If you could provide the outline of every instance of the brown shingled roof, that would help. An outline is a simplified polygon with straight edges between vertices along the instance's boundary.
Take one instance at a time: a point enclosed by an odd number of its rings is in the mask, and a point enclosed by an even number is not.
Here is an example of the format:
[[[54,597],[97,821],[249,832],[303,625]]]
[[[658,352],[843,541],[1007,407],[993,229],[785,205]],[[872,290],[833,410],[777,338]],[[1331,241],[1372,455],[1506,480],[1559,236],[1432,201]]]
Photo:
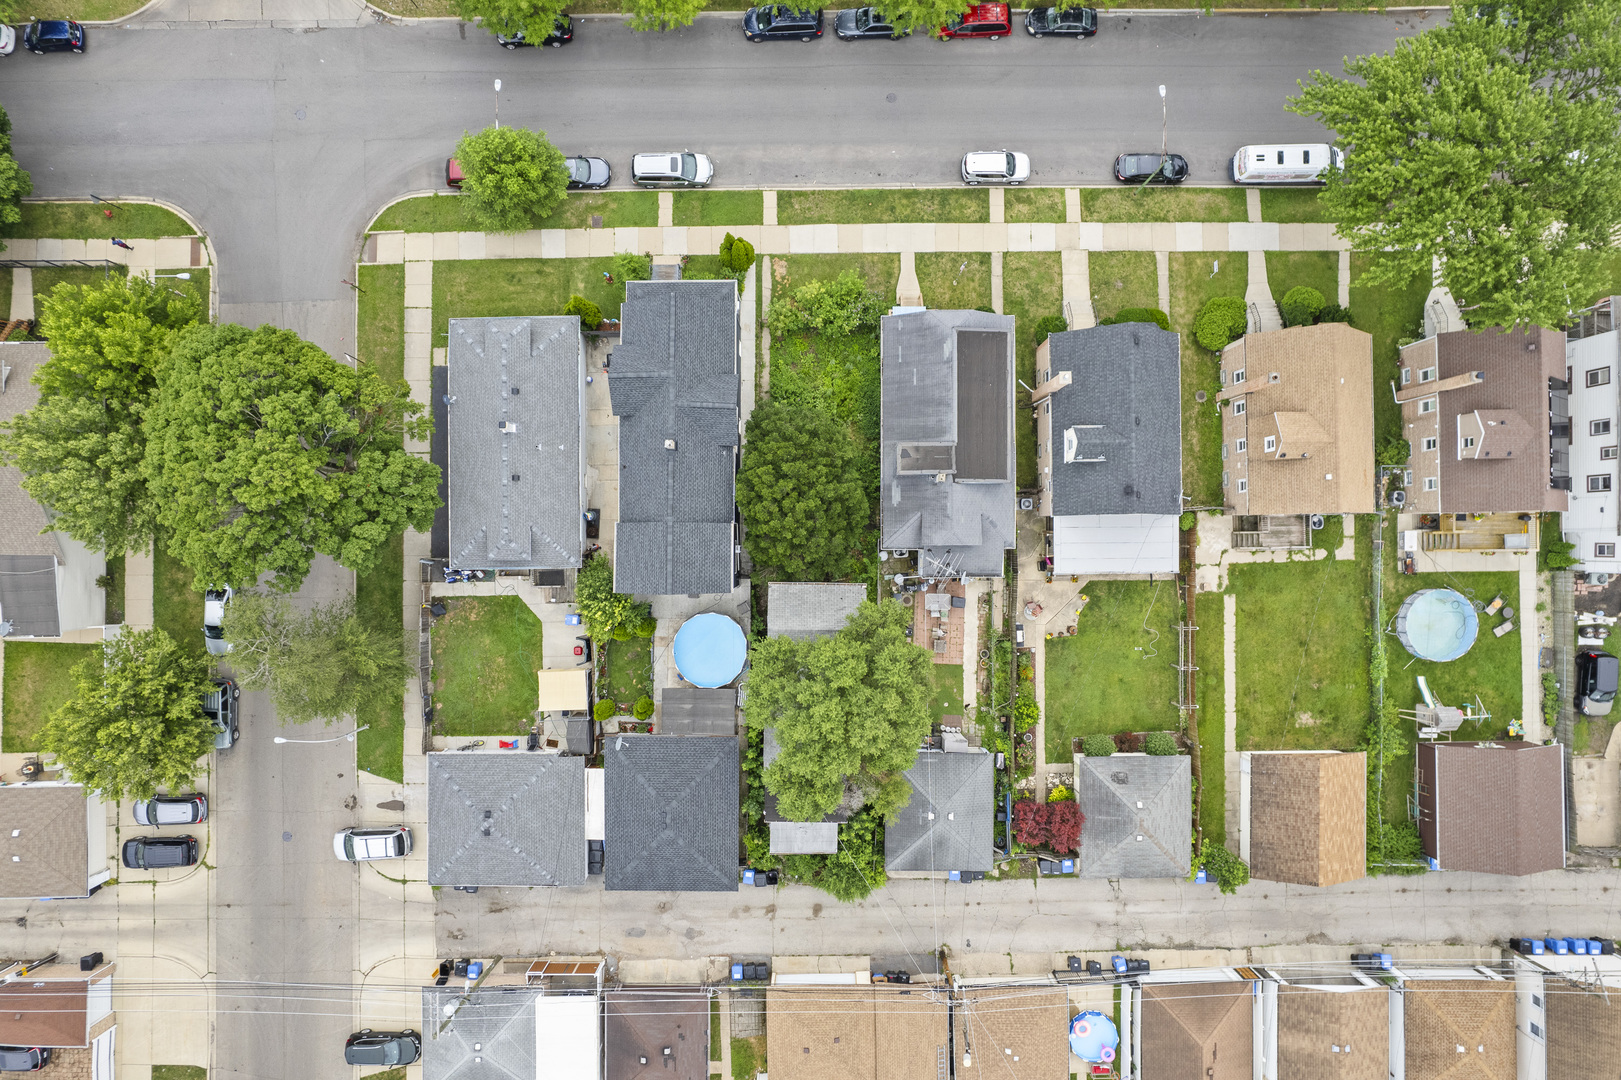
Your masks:
[[[1141,1058],[1143,1080],[1185,1080],[1202,1077],[1206,1080],[1251,1080],[1253,1056],[1253,982],[1247,981],[1184,984],[1145,984],[1142,989]]]
[[[1564,778],[1561,746],[1504,740],[1490,744],[1478,742],[1420,743],[1418,747],[1419,831],[1425,854],[1437,860],[1442,869],[1518,875],[1563,868],[1565,852]]]
[[[964,1006],[954,1014],[955,1080],[1055,1080],[1069,1075],[1068,1025],[1072,1014],[1065,990],[1023,986],[1006,987],[968,989],[964,994]],[[972,1064],[966,1067],[961,1063],[964,1049],[972,1050]]]
[[[1389,1042],[1390,992],[1383,987],[1341,991],[1332,991],[1285,985],[1279,988],[1277,1011],[1279,1075],[1295,1080],[1387,1080],[1389,1069]]]
[[[709,1069],[709,998],[700,988],[647,988],[612,993],[603,996],[605,1080],[707,1080]]]
[[[18,981],[0,985],[0,1044],[49,1047],[82,1047],[86,1045],[87,995],[88,979],[43,982]]]
[[[1404,1004],[1406,1080],[1517,1080],[1515,993],[1513,983],[1482,980],[1415,980],[1407,983],[1403,994]]]
[[[771,987],[766,993],[767,1058],[773,1080],[936,1080],[941,1055],[947,1046],[947,1006],[944,998],[923,985],[904,990],[876,987],[817,986],[800,988]]]
[[[1330,753],[1253,753],[1250,758],[1249,845],[1251,874],[1258,879],[1326,887],[1364,877],[1366,860],[1366,753]]]
[[[1546,985],[1546,1017],[1547,1077],[1597,1077],[1615,1073],[1621,1058],[1621,1001],[1551,978]]]

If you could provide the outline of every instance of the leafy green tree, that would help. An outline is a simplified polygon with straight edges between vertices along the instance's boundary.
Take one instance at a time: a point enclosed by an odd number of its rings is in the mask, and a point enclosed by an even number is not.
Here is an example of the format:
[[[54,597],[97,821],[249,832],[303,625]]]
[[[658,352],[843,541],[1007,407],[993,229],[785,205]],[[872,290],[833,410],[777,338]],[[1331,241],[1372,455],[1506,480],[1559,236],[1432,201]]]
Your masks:
[[[1280,314],[1285,327],[1314,325],[1318,315],[1325,309],[1326,302],[1320,291],[1308,286],[1294,286],[1287,291],[1279,303]]]
[[[1246,304],[1241,298],[1229,296],[1218,296],[1207,300],[1195,317],[1193,333],[1195,339],[1200,346],[1212,352],[1219,352],[1246,332],[1248,327],[1248,316]]]
[[[883,5],[882,10],[892,21],[897,30],[909,30],[934,34],[942,27],[963,15],[969,5],[965,0],[890,0]]]
[[[526,41],[537,46],[553,32],[554,26],[567,7],[563,0],[457,0],[456,10],[459,17],[468,21],[479,21],[486,29],[509,37],[521,32]]]
[[[605,556],[599,555],[587,560],[576,575],[576,605],[593,639],[600,642],[612,639],[625,640],[637,635],[644,621],[650,618],[648,605],[639,603],[630,595],[613,591],[613,567]],[[618,635],[622,629],[625,633],[622,639]]]
[[[743,276],[754,263],[756,259],[754,246],[745,239],[726,233],[719,247],[718,253],[723,267],[727,272],[741,280]]]
[[[194,327],[180,335],[158,369],[156,393],[145,415],[147,480],[169,552],[191,569],[198,589],[214,583],[245,586],[272,572],[276,591],[294,591],[308,573],[314,555],[324,553],[359,573],[370,569],[382,544],[406,528],[428,531],[437,505],[438,466],[405,452],[400,437],[428,438],[432,424],[403,382],[385,382],[371,366],[347,367],[290,331],[264,326],[255,330],[233,325]]]
[[[1207,879],[1216,882],[1222,894],[1232,894],[1239,887],[1248,883],[1250,879],[1249,867],[1238,857],[1225,848],[1206,839],[1201,843],[1195,868],[1201,864],[1207,872]]]
[[[454,154],[463,172],[462,197],[465,207],[480,229],[493,232],[516,232],[533,227],[535,223],[551,214],[565,199],[569,176],[562,153],[546,139],[545,133],[514,127],[492,127],[463,135]]]
[[[603,315],[599,306],[590,300],[577,294],[570,296],[563,310],[563,315],[575,315],[579,317],[583,329],[593,330],[597,329],[603,321]]]
[[[33,376],[40,391],[39,402],[0,431],[0,457],[24,472],[23,489],[55,513],[54,526],[93,548],[115,555],[144,548],[153,537],[157,514],[142,468],[146,445],[141,421],[156,385],[156,368],[178,332],[206,317],[200,303],[192,294],[179,296],[140,277],[110,277],[100,284],[82,286],[59,283],[41,305],[40,326],[50,341],[52,357]]]
[[[633,30],[642,31],[652,30],[663,31],[690,25],[698,12],[704,9],[706,0],[625,0],[623,11],[630,16],[629,25]]]
[[[854,449],[847,432],[822,410],[786,404],[773,400],[756,408],[747,422],[743,456],[737,480],[737,502],[744,521],[744,544],[755,566],[775,579],[824,580],[842,575],[853,559],[862,557],[871,512],[857,472]]]
[[[1068,331],[1068,321],[1061,315],[1049,315],[1041,317],[1035,324],[1034,332],[1037,345],[1044,341],[1052,334]]]
[[[847,781],[862,789],[874,814],[888,819],[905,802],[909,788],[903,774],[913,764],[919,744],[930,728],[931,663],[928,653],[905,637],[912,613],[898,604],[864,602],[838,634],[801,642],[777,635],[755,643],[745,715],[752,728],[773,728],[781,752],[763,772],[766,787],[777,796],[780,812],[789,820],[819,820],[841,803]]]
[[[627,252],[622,252],[613,256],[611,264],[611,272],[615,281],[620,285],[622,296],[625,283],[630,281],[647,280],[651,279],[651,256]]]
[[[870,808],[864,808],[838,827],[839,851],[828,855],[791,855],[782,859],[783,869],[793,878],[823,890],[844,903],[863,899],[876,889],[887,883],[887,871],[884,859],[884,819]]]
[[[1414,279],[1426,280],[1437,257],[1444,281],[1471,322],[1481,325],[1559,325],[1600,290],[1602,256],[1614,247],[1613,232],[1621,199],[1621,140],[1616,139],[1616,116],[1621,110],[1621,0],[1508,0],[1484,17],[1468,5],[1455,5],[1450,22],[1398,42],[1392,53],[1347,60],[1345,79],[1316,71],[1288,107],[1335,130],[1347,153],[1345,169],[1329,172],[1321,202],[1355,250],[1374,258],[1361,283],[1402,285]]]
[[[201,710],[201,696],[211,689],[207,660],[182,650],[163,630],[128,630],[101,645],[99,653],[76,664],[71,671],[75,694],[48,718],[39,735],[41,749],[55,756],[73,780],[109,799],[141,800],[152,797],[160,786],[175,791],[189,787],[196,773],[198,760],[212,749],[215,731]]]
[[[11,152],[11,123],[7,114],[0,108],[0,225],[15,224],[21,221],[21,200],[33,192],[30,174],[22,168]],[[0,250],[4,250],[4,244],[0,242]]]
[[[789,295],[774,301],[767,313],[767,325],[774,335],[809,329],[824,334],[845,335],[876,327],[889,305],[868,287],[863,277],[853,270],[845,270],[832,280],[815,280],[798,287]]]
[[[301,724],[319,720],[329,722],[395,700],[413,671],[398,634],[373,628],[358,616],[353,598],[303,611],[295,609],[285,597],[247,592],[237,594],[226,608],[222,632],[232,647],[231,660],[237,680],[244,689],[269,692],[275,703],[278,719],[284,724]]]

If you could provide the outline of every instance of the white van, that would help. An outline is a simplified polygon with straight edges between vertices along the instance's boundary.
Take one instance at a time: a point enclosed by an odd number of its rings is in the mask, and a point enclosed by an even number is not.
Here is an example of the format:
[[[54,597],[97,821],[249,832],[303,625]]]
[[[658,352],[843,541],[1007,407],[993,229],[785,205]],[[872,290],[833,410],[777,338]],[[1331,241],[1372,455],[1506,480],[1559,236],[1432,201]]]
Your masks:
[[[1321,183],[1321,175],[1331,162],[1337,168],[1344,168],[1344,151],[1325,144],[1258,144],[1241,147],[1234,156],[1232,163],[1232,178],[1238,183]]]

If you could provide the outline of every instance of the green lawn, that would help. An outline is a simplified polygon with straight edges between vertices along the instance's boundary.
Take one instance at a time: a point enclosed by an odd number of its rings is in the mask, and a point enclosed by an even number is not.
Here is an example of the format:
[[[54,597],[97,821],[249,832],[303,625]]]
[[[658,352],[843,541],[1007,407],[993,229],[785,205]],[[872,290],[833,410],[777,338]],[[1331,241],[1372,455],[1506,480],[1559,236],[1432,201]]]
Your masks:
[[[169,634],[184,650],[199,655],[206,653],[202,632],[203,596],[192,589],[193,574],[189,569],[167,554],[160,539],[154,546],[153,608],[155,626]]]
[[[927,307],[939,309],[991,309],[991,257],[989,252],[935,252],[915,254],[915,266],[923,301]]]
[[[1080,191],[1081,221],[1113,223],[1159,221],[1182,222],[1241,222],[1247,220],[1245,192],[1235,188],[1132,187],[1082,187]]]
[[[1196,675],[1197,726],[1200,743],[1201,788],[1199,809],[1201,826],[1206,839],[1218,845],[1225,841],[1225,673],[1224,658],[1225,636],[1223,596],[1217,593],[1200,593],[1196,605],[1198,628],[1196,639],[1196,658],[1199,670]]]
[[[642,696],[652,697],[652,653],[650,640],[640,638],[633,638],[625,641],[609,640],[597,646],[603,653],[603,678],[597,689],[599,699],[606,696],[622,706],[632,706]]]
[[[9,753],[35,752],[39,749],[36,738],[48,715],[72,697],[74,688],[70,673],[75,664],[97,654],[97,645],[15,640],[4,643],[3,701],[0,705],[0,750]]]
[[[1373,370],[1375,413],[1375,445],[1401,433],[1400,412],[1387,388],[1399,377],[1397,341],[1421,337],[1424,303],[1431,286],[1423,274],[1402,286],[1358,286],[1357,281],[1369,266],[1370,256],[1352,253],[1351,312],[1354,326],[1372,335]]]
[[[720,1035],[719,998],[712,995],[709,1002],[710,1011],[709,1022],[709,1061],[718,1062],[722,1056],[722,1051]]]
[[[449,736],[518,734],[530,728],[538,700],[536,674],[543,666],[542,625],[532,611],[517,597],[446,597],[447,614],[436,621],[432,644],[436,730]]]
[[[390,635],[405,649],[403,621],[404,586],[403,581],[403,535],[396,535],[383,545],[376,564],[367,573],[358,575],[356,583],[356,607],[359,615],[369,627]],[[403,686],[389,701],[363,711],[357,718],[358,724],[371,726],[358,737],[357,756],[360,769],[403,783],[404,723],[403,719],[404,699]]]
[[[447,261],[436,264],[433,279],[433,345],[442,346],[448,344],[448,320],[454,318],[561,314],[570,294],[582,294],[598,304],[606,318],[618,318],[623,295],[621,285],[607,283],[603,275],[611,270],[611,258],[591,259],[520,259]]]
[[[1219,355],[1202,349],[1192,337],[1194,319],[1205,302],[1218,295],[1244,297],[1247,281],[1247,252],[1209,253],[1174,252],[1170,254],[1169,274],[1172,328],[1182,334],[1181,373],[1184,490],[1194,506],[1222,505],[1225,501],[1220,485],[1221,424],[1214,397],[1219,388]],[[1208,399],[1201,404],[1195,398],[1199,390],[1205,390]]]
[[[738,226],[763,224],[763,193],[757,190],[700,190],[675,193],[673,199],[673,222],[675,226]]]
[[[1329,304],[1338,304],[1338,251],[1267,251],[1265,255],[1269,286],[1276,301],[1281,302],[1284,295],[1293,287],[1304,286],[1317,289]]]
[[[930,703],[931,713],[935,722],[939,723],[944,715],[960,716],[966,716],[966,707],[963,699],[964,669],[962,664],[931,664],[933,679],[933,689]]]
[[[766,1051],[767,1047],[766,1035],[762,1034],[748,1038],[731,1038],[732,1080],[754,1080],[758,1072],[767,1071]]]
[[[126,605],[126,557],[122,555],[106,557],[106,573],[110,581],[104,590],[104,620],[109,625],[123,624]]]
[[[778,195],[778,223],[783,225],[841,223],[929,222],[942,223],[983,223],[989,220],[988,193],[982,189],[956,188],[780,191]]]
[[[900,265],[900,255],[889,253],[844,253],[840,254],[801,254],[774,257],[762,261],[761,272],[765,272],[765,262],[769,261],[771,268],[773,297],[779,297],[812,280],[831,280],[847,270],[854,270],[864,278],[872,290],[890,301],[895,297]]]
[[[403,265],[361,265],[358,282],[362,290],[357,296],[358,312],[357,352],[362,361],[372,365],[385,380],[403,380],[404,341],[403,306],[405,285]]]
[[[1009,252],[1004,257],[1004,312],[1015,317],[1017,378],[1025,384],[1036,386],[1036,322],[1043,317],[1063,314],[1062,282],[1059,252]],[[1020,488],[1034,487],[1038,480],[1035,453],[1035,424],[1033,412],[1029,407],[1029,392],[1021,385],[1016,385],[1015,437],[1017,456],[1017,481]]]
[[[1127,252],[1094,252],[1089,255],[1089,275],[1095,317],[1100,320],[1112,316],[1122,309],[1132,307],[1159,308],[1156,259],[1153,252]]]
[[[1178,727],[1176,708],[1176,625],[1178,600],[1174,582],[1092,581],[1083,587],[1090,600],[1076,621],[1077,635],[1046,641],[1045,700],[1046,761],[1070,761],[1073,738],[1100,732],[1171,730]],[[1061,614],[1050,625],[1062,628],[1070,622]]]
[[[530,228],[598,228],[592,216],[601,215],[600,227],[655,227],[657,223],[657,193],[640,190],[612,192],[577,192],[569,194],[560,208],[551,215],[532,224]],[[405,200],[386,209],[373,223],[370,231],[442,232],[451,231],[474,231],[474,227],[464,214],[458,195],[434,194]]]
[[[1004,220],[1009,223],[1032,222],[1062,222],[1066,221],[1065,188],[1020,187],[1007,189],[1004,194]]]
[[[152,1065],[151,1070],[152,1080],[207,1080],[207,1070],[204,1066],[182,1065]],[[366,1080],[404,1080],[404,1068],[385,1073],[374,1074]],[[397,1077],[390,1075],[397,1073]]]
[[[1332,221],[1318,197],[1321,188],[1311,186],[1296,188],[1261,188],[1260,193],[1262,219],[1269,222],[1290,223],[1314,223]]]
[[[114,237],[133,240],[195,235],[195,230],[180,217],[166,208],[142,203],[26,202],[21,205],[21,221],[0,227],[0,236],[11,238],[106,239]],[[103,212],[110,208],[114,211],[111,219]],[[77,17],[84,18],[88,14],[81,9]]]

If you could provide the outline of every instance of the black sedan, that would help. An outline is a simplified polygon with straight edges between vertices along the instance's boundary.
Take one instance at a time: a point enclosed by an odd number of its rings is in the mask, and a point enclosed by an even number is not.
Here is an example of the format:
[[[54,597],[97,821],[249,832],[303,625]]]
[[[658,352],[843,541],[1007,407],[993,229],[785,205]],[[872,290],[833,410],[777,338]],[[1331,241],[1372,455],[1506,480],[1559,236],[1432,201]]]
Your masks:
[[[554,47],[559,47],[572,40],[574,33],[571,17],[565,14],[558,17],[552,32],[538,44]],[[497,32],[496,41],[509,51],[538,43],[527,41],[523,31],[517,31],[508,35]]]
[[[910,30],[898,30],[888,18],[873,7],[839,10],[835,16],[835,35],[844,40],[875,39],[896,39],[910,35]]]
[[[69,20],[32,21],[23,32],[23,47],[39,55],[49,52],[69,51],[82,54],[86,44],[86,33],[82,24]]]
[[[149,836],[135,838],[125,842],[122,851],[122,860],[125,867],[135,869],[179,868],[195,865],[198,860],[198,841],[192,836],[169,837]]]
[[[1114,172],[1117,180],[1126,183],[1141,183],[1148,182],[1170,184],[1179,184],[1188,177],[1188,165],[1186,159],[1176,154],[1151,154],[1121,154],[1114,162]]]
[[[417,1062],[421,1052],[421,1040],[416,1032],[409,1029],[399,1032],[375,1032],[370,1029],[362,1029],[348,1037],[345,1047],[345,1062],[349,1065],[405,1066]]]
[[[806,43],[823,35],[823,12],[819,9],[798,9],[783,5],[769,5],[747,9],[742,20],[744,34],[753,42],[796,39]]]
[[[568,189],[598,189],[608,186],[611,180],[611,167],[606,160],[596,157],[570,157],[565,159],[565,165],[569,173]]]
[[[1025,24],[1028,33],[1037,37],[1053,35],[1057,36],[1092,37],[1098,32],[1097,10],[1083,7],[1066,8],[1048,7],[1036,7],[1027,12]]]

